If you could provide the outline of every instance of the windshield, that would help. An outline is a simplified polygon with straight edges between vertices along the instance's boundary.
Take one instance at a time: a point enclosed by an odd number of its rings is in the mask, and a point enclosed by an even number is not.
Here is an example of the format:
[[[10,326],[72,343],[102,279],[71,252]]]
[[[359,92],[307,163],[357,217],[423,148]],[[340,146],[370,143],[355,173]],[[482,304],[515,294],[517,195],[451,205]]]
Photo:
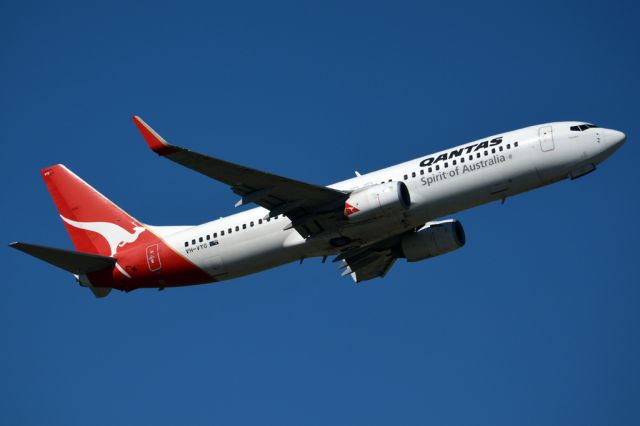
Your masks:
[[[591,128],[597,128],[598,126],[591,124],[581,124],[583,125],[579,125],[571,126],[570,129],[572,131],[584,131]]]

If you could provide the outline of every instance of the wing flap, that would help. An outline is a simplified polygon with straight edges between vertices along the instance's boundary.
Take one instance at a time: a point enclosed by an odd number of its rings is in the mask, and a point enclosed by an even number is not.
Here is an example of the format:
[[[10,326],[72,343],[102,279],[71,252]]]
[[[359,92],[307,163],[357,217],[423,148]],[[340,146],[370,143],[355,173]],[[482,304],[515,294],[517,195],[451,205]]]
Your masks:
[[[370,249],[368,250],[362,250],[352,255],[340,256],[337,260],[344,259],[340,266],[345,269],[342,275],[351,275],[352,279],[357,283],[385,276],[397,259],[391,255],[391,250],[387,250],[379,251]]]

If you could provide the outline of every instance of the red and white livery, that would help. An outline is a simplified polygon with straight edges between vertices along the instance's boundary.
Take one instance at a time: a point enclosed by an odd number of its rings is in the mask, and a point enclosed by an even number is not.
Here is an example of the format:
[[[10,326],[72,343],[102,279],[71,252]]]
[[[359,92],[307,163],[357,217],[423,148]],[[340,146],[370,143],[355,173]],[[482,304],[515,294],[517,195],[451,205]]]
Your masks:
[[[61,164],[42,169],[42,176],[76,250],[68,250],[18,242],[9,245],[70,272],[82,286],[90,288],[98,298],[105,296],[113,289],[129,291],[139,288],[163,288],[228,280],[305,258],[334,256],[343,272],[357,282],[384,276],[399,257],[414,262],[442,255],[465,245],[465,233],[459,221],[436,219],[489,202],[499,200],[567,178],[575,179],[593,171],[626,141],[624,133],[582,122],[554,122],[499,134],[366,174],[325,187],[268,173],[190,151],[168,143],[139,117],[132,118],[149,147],[159,155],[228,185],[240,198],[235,207],[253,203],[259,207],[196,226],[151,226],[135,219]]]

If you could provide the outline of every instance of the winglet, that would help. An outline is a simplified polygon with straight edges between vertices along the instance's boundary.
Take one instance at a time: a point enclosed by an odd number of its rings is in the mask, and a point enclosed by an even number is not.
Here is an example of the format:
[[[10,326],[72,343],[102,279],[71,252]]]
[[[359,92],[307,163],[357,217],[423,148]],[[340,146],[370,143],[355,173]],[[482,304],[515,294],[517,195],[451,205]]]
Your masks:
[[[178,148],[173,146],[167,142],[145,122],[138,116],[133,116],[132,119],[134,123],[140,131],[148,146],[157,154],[163,156],[171,154],[179,151]]]

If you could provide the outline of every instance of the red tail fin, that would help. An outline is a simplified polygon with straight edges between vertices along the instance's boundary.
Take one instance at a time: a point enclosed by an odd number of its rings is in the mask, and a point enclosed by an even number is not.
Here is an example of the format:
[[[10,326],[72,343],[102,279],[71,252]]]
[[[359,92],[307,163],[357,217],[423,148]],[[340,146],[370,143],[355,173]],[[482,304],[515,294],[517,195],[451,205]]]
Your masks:
[[[75,247],[78,251],[109,256],[114,256],[119,247],[137,240],[138,235],[146,230],[144,226],[68,169],[63,164],[41,169],[42,176]]]
[[[81,252],[97,254],[115,258],[114,268],[86,274],[91,286],[130,290],[141,287],[161,287],[209,282],[214,279],[191,262],[148,229],[62,165],[56,165],[42,170],[41,173],[66,228],[77,250]]]

